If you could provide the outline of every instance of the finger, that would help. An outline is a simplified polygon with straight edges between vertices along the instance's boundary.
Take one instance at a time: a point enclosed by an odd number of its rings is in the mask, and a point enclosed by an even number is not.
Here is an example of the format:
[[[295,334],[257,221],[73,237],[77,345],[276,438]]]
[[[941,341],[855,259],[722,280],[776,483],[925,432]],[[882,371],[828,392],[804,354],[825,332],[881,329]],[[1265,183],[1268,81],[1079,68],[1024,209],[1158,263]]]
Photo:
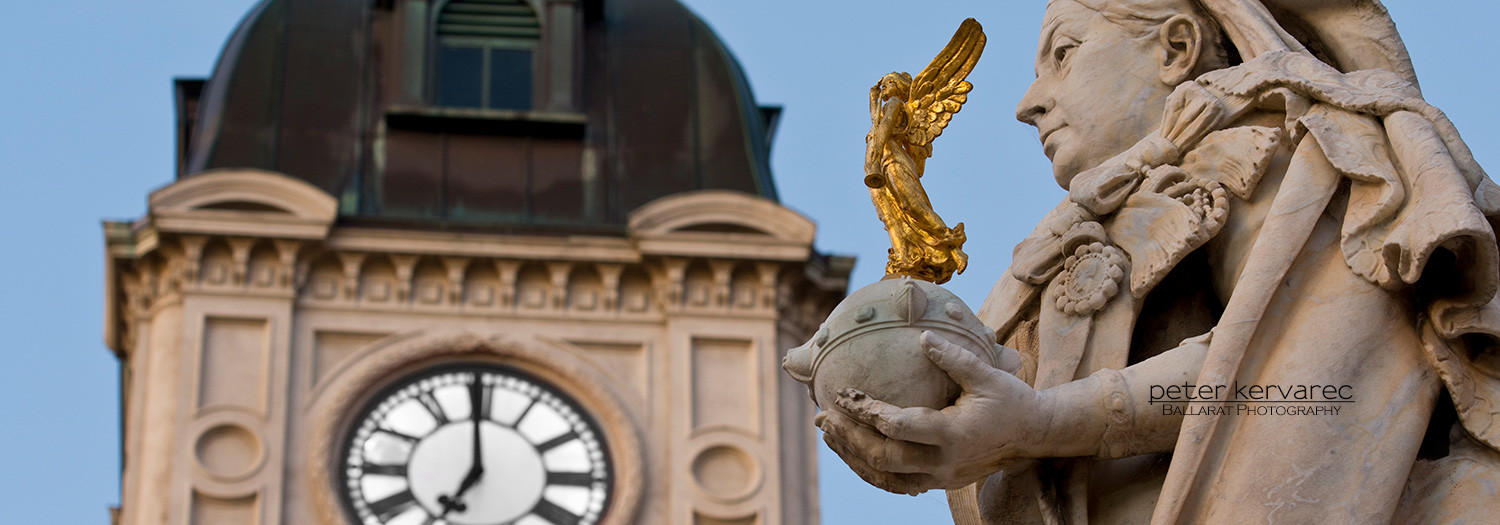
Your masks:
[[[940,412],[926,407],[901,408],[875,399],[855,389],[843,389],[836,398],[834,403],[844,409],[845,413],[861,423],[874,428],[887,437],[899,440],[926,444],[941,445],[947,444],[951,440],[946,439],[947,421]]]
[[[923,332],[920,337],[921,346],[929,360],[942,369],[965,391],[973,391],[982,390],[996,379],[994,375],[998,370],[980,360],[977,356],[963,348],[946,340],[931,332]]]
[[[1001,345],[996,345],[998,360],[996,367],[1015,376],[1024,364],[1023,358],[1018,350]]]
[[[824,418],[822,428],[826,434],[830,435],[845,445],[846,449],[864,460],[866,464],[879,471],[895,473],[925,473],[938,463],[937,448],[933,446],[891,439],[880,434],[874,429],[836,411],[826,411],[829,415]]]
[[[856,455],[849,452],[845,446],[830,434],[824,433],[824,442],[862,479],[873,486],[889,492],[914,496],[925,492],[929,486],[933,485],[924,474],[899,474],[880,471],[871,467]]]

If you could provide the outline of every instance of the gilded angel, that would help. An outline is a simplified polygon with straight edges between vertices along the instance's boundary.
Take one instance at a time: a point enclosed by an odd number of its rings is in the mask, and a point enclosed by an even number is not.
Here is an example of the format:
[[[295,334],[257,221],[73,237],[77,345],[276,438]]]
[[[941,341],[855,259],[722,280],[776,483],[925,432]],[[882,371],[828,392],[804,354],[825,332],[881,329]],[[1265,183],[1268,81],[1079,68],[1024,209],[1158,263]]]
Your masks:
[[[871,129],[866,139],[865,181],[878,214],[888,233],[892,244],[886,269],[887,275],[905,275],[941,284],[965,269],[967,257],[961,248],[966,239],[961,222],[950,229],[933,209],[921,182],[926,160],[932,153],[932,144],[966,101],[973,85],[965,80],[980,57],[986,38],[979,23],[972,18],[965,20],[942,52],[914,79],[910,74],[894,72],[886,75],[870,90]]]

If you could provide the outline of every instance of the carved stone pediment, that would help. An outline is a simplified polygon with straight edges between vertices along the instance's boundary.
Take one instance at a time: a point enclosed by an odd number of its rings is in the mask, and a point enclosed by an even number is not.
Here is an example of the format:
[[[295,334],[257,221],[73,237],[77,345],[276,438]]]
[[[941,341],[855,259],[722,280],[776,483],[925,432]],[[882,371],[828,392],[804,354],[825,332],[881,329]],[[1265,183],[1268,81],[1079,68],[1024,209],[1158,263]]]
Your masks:
[[[232,234],[304,239],[320,239],[326,237],[337,215],[337,200],[321,190],[301,180],[270,171],[251,169],[219,169],[191,176],[152,193],[149,200],[151,209],[150,219],[157,229],[162,232]]]

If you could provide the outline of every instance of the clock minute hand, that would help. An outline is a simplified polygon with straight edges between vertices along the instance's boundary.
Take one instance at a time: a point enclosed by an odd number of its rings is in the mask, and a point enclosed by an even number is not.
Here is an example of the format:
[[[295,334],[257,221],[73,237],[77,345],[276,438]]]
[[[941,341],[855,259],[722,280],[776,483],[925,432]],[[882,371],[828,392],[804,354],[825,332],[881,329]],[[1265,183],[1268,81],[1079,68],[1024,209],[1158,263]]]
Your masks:
[[[477,480],[484,470],[484,465],[482,449],[481,429],[483,401],[483,389],[480,376],[476,374],[474,380],[469,389],[471,408],[471,419],[473,424],[472,455],[473,459],[470,473],[466,476],[466,480],[455,497],[462,494],[474,481],[467,481],[471,477]]]

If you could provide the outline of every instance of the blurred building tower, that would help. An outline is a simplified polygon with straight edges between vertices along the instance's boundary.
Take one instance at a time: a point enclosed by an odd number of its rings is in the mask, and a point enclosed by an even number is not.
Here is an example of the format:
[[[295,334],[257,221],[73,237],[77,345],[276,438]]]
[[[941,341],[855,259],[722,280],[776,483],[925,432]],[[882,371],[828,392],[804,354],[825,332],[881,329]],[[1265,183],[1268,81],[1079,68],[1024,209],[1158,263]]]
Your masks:
[[[778,204],[767,160],[778,110],[757,105],[737,61],[702,21],[673,0],[266,0],[255,6],[230,38],[210,79],[177,81],[179,170],[175,182],[150,194],[148,215],[132,223],[107,223],[106,338],[121,362],[124,464],[119,524],[559,523],[799,524],[817,522],[815,439],[805,391],[778,370],[782,351],[804,340],[843,295],[852,260],[815,253],[813,223]],[[456,478],[477,472],[468,429],[483,429],[483,473],[460,489]],[[531,401],[507,416],[504,395]]]

